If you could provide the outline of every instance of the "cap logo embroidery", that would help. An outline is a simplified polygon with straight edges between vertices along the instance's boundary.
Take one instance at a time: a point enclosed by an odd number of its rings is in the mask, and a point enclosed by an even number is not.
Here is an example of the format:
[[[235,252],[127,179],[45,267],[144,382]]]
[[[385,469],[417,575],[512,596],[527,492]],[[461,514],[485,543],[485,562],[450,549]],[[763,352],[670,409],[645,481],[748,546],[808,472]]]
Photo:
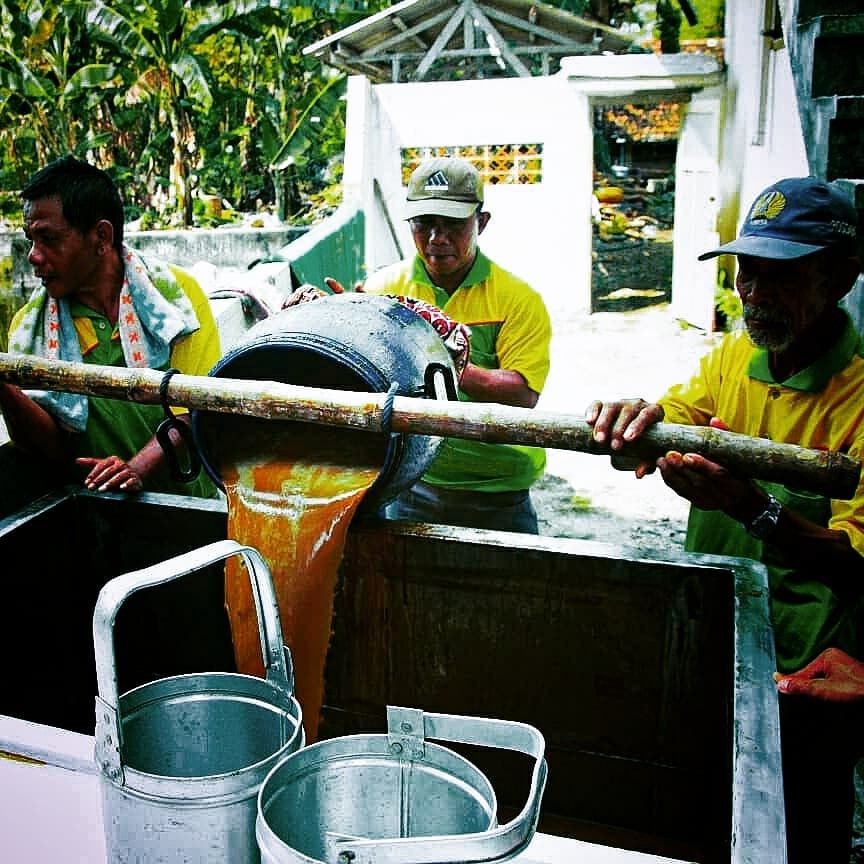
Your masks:
[[[832,220],[831,225],[832,230],[846,237],[853,238],[855,237],[857,231],[856,226],[844,221]]]
[[[752,223],[759,222],[763,223],[771,220],[779,216],[786,206],[786,198],[782,193],[776,190],[771,190],[758,198],[753,207],[749,221]]]
[[[441,170],[437,171],[428,178],[423,188],[427,192],[445,192],[449,191],[449,182],[447,176]]]

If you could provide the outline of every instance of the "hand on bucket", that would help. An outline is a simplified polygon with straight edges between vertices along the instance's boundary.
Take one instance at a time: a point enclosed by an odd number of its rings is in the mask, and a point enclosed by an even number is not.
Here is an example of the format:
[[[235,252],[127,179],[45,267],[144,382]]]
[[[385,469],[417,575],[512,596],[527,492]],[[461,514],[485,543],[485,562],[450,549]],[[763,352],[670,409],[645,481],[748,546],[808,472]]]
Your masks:
[[[318,287],[309,283],[304,283],[285,299],[281,308],[284,309],[327,296],[330,294],[345,294],[346,290],[341,283],[331,277],[325,277],[324,281],[329,291]],[[357,282],[353,290],[359,293],[363,293],[362,282]]]
[[[468,363],[470,354],[470,338],[471,332],[469,327],[452,319],[435,306],[414,298],[389,294],[385,296],[390,297],[413,311],[429,323],[442,339],[453,362],[458,380],[460,380]]]
[[[325,277],[324,282],[333,294],[341,294],[346,293],[346,290],[340,282],[331,277]],[[363,281],[357,281],[354,286],[353,291],[359,293],[364,293]]]
[[[437,307],[414,298],[389,294],[387,296],[412,310],[429,323],[442,339],[452,359],[458,380],[460,380],[468,363],[470,354],[470,328],[450,318]],[[333,294],[342,294],[347,293],[343,285],[333,277],[325,277],[324,281],[329,291],[320,288],[308,283],[303,284],[284,301],[282,308],[287,308]],[[363,282],[357,282],[352,290],[358,293],[364,293]]]

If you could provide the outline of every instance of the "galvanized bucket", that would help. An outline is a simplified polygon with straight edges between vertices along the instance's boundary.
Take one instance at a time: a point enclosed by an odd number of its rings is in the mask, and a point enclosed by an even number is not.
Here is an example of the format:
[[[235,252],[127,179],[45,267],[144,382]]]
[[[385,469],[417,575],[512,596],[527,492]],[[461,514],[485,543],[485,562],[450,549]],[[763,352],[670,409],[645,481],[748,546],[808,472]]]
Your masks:
[[[388,707],[388,734],[346,736],[321,741],[285,757],[268,775],[259,791],[256,835],[264,864],[419,864],[490,861],[508,858],[525,849],[534,834],[546,779],[545,742],[538,730],[526,724],[466,716],[428,713],[415,709]],[[527,803],[515,819],[503,826],[497,826],[497,802],[490,780],[471,762],[448,748],[429,742],[427,738],[514,750],[535,758]]]
[[[291,658],[283,643],[274,590],[268,567],[257,550],[225,539],[109,581],[98,595],[93,624],[98,689],[95,755],[100,775],[106,849],[109,862],[258,862],[260,858],[255,837],[256,799],[262,780],[280,759],[304,746],[301,709],[295,697]],[[147,683],[118,696],[118,682],[113,647],[113,625],[120,606],[132,593],[173,580],[237,554],[242,556],[248,570],[257,613],[267,679],[234,673],[210,672],[174,676]]]

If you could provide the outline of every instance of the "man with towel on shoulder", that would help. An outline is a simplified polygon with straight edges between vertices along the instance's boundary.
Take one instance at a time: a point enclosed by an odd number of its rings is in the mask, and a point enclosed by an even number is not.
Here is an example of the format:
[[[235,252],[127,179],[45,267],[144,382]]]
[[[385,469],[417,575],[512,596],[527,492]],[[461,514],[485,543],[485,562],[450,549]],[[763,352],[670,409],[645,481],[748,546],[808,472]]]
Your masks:
[[[57,360],[111,366],[177,370],[190,375],[207,375],[221,355],[218,331],[207,297],[192,277],[174,266],[144,260],[123,243],[124,215],[122,200],[116,185],[104,171],[68,155],[41,168],[23,189],[25,234],[31,245],[28,258],[42,284],[13,319],[9,334],[9,352]],[[169,459],[154,433],[165,416],[162,406],[55,391],[23,390],[9,383],[0,383],[0,405],[11,441],[22,450],[63,467],[76,466],[87,490],[137,493],[144,490],[208,497],[218,495],[214,483],[202,472],[189,484],[173,479]],[[184,452],[186,435],[175,425],[187,423],[188,414],[176,411],[176,424],[166,426],[178,468],[189,463]]]

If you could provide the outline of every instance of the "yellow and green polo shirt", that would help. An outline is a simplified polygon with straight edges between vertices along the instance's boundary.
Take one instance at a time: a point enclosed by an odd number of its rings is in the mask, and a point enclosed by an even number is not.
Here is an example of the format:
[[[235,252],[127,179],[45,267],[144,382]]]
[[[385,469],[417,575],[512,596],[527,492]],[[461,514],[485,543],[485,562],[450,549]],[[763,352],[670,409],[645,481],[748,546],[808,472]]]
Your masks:
[[[849,317],[841,339],[814,364],[779,383],[771,375],[768,352],[753,346],[744,330],[730,334],[702,360],[697,373],[688,383],[672,387],[660,400],[667,422],[706,426],[712,417],[718,417],[734,432],[809,448],[842,452],[859,461],[864,457],[864,344]],[[787,673],[802,667],[826,647],[835,645],[855,656],[864,656],[864,583],[854,596],[845,596],[821,574],[785,558],[775,548],[752,537],[741,524],[718,511],[703,511],[691,506],[686,543],[688,551],[750,558],[763,562],[768,569],[778,668]],[[820,495],[767,482],[760,483],[784,505],[812,522],[846,533],[853,548],[864,557],[864,479],[851,500],[832,500]]]
[[[548,374],[550,361],[551,322],[541,295],[525,282],[502,268],[478,251],[474,264],[457,290],[451,295],[431,282],[419,255],[374,272],[367,280],[363,289],[369,293],[409,296],[434,305],[451,318],[471,328],[470,362],[483,368],[514,370],[522,374],[530,388],[541,393]],[[544,448],[447,438],[423,478],[428,483],[455,489],[492,492],[527,490],[544,472],[546,460]],[[471,401],[470,397],[460,391],[459,400]]]

